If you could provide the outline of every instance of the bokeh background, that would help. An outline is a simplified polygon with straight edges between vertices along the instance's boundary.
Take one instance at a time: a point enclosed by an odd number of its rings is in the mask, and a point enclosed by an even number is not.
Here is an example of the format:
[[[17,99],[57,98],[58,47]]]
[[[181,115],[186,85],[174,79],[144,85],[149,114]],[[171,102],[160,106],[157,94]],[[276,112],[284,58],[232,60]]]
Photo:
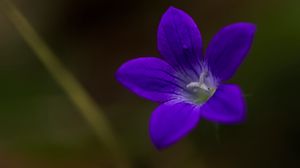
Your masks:
[[[132,166],[137,168],[263,168],[300,167],[300,113],[299,109],[300,71],[300,0],[192,0],[186,1],[148,0],[117,1],[103,0],[14,0],[14,2],[64,64],[79,80],[104,111],[114,129],[116,136]],[[239,84],[244,91],[248,105],[248,118],[246,123],[236,126],[220,125],[217,130],[212,123],[204,121],[188,136],[177,144],[166,150],[159,152],[152,146],[148,136],[148,122],[151,111],[155,108],[156,104],[138,97],[120,86],[114,78],[114,72],[125,60],[147,55],[159,55],[156,48],[156,31],[161,16],[170,5],[183,9],[193,17],[201,30],[206,47],[213,35],[223,26],[240,21],[247,21],[255,23],[258,29],[251,52],[235,76],[230,82]],[[78,168],[114,167],[116,161],[112,159],[79,112],[43,66],[6,17],[0,11],[0,168],[63,168],[67,167]]]

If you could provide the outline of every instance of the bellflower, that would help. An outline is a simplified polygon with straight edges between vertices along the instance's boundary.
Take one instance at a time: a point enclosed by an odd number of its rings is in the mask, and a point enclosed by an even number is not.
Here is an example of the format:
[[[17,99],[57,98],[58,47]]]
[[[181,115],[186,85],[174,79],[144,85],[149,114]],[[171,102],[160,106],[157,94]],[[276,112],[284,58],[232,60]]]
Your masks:
[[[143,97],[161,104],[152,113],[149,125],[149,130],[151,139],[156,148],[161,149],[169,146],[185,136],[196,126],[199,120],[203,118],[219,124],[232,124],[241,123],[245,118],[246,109],[245,102],[241,89],[237,85],[223,83],[232,77],[245,58],[251,46],[256,29],[255,25],[248,23],[238,23],[232,24],[220,30],[213,38],[206,50],[205,54],[203,54],[201,34],[192,18],[182,10],[170,7],[162,17],[158,29],[158,49],[163,58],[149,57],[144,57],[131,60],[123,64],[118,70],[116,74],[117,80],[133,92]]]

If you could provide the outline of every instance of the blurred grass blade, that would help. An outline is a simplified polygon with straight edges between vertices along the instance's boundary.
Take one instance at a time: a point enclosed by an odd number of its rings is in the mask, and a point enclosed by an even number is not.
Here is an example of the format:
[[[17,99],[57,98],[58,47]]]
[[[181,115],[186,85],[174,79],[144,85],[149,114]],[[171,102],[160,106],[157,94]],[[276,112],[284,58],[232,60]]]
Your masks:
[[[104,112],[100,108],[93,100],[75,77],[64,66],[55,55],[48,47],[47,45],[40,37],[27,20],[21,13],[14,5],[13,3],[7,0],[0,0],[1,4],[1,8],[4,13],[14,25],[20,34],[27,43],[35,53],[38,58],[44,65],[48,71],[63,90],[69,97],[74,104],[79,110],[96,134],[101,141],[112,153],[114,157],[118,159],[119,167],[127,167],[124,163],[125,160],[121,156],[120,150],[108,121],[104,115]]]

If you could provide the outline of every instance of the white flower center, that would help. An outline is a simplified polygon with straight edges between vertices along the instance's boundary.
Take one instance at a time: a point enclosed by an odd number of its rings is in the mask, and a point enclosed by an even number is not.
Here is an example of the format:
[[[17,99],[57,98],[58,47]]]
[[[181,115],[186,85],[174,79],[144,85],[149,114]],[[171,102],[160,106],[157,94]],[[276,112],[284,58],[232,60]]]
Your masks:
[[[216,85],[216,81],[208,70],[203,70],[201,74],[200,73],[199,81],[195,82],[193,81],[186,85],[186,88],[191,92],[190,97],[190,98],[194,103],[201,104],[205,103],[215,92],[217,87]]]

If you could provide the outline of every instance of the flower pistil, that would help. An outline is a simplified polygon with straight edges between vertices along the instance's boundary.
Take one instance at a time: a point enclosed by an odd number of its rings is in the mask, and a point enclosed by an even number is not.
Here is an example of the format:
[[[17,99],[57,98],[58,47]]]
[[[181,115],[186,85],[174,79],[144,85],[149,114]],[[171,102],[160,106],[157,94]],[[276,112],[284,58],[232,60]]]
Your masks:
[[[217,88],[216,81],[209,71],[205,68],[204,68],[201,73],[198,81],[193,81],[187,84],[186,87],[191,94],[191,98],[189,99],[195,103],[200,105],[206,102],[215,92]]]

